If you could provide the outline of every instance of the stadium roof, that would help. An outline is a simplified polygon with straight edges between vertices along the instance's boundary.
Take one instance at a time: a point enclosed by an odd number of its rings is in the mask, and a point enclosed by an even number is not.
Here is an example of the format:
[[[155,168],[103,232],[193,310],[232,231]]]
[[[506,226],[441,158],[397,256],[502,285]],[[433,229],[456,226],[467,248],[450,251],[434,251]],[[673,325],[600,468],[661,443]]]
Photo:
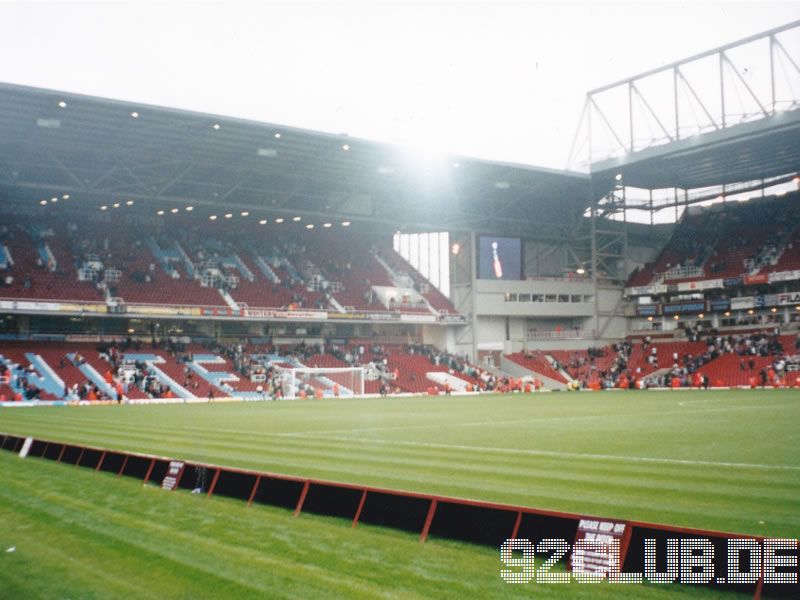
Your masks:
[[[592,178],[600,195],[614,186],[616,174],[621,173],[626,185],[648,189],[671,188],[693,189],[775,177],[800,172],[800,110],[780,113],[759,120],[711,132],[597,163],[592,164]]]
[[[405,149],[376,142],[239,119],[0,83],[0,182],[7,201],[32,201],[54,194],[69,193],[74,199],[99,204],[114,199],[137,199],[137,209],[153,214],[158,210],[192,203],[198,213],[248,209],[255,218],[293,214],[328,219],[347,219],[393,230],[405,227],[533,233],[535,228],[555,234],[551,224],[567,222],[566,214],[578,214],[589,193],[589,175],[458,157],[430,157],[421,161]]]
[[[590,156],[592,177],[596,195],[602,196],[620,180],[626,185],[648,189],[668,188],[697,189],[794,175],[800,171],[800,92],[795,90],[800,77],[800,55],[795,44],[800,27],[798,20],[607,85],[588,92],[584,115],[587,119],[590,155],[594,130],[591,124],[593,113],[601,132],[613,137],[616,157],[597,159]],[[614,99],[615,114],[608,115],[598,104],[603,97]],[[760,72],[762,77],[748,80],[752,71]]]

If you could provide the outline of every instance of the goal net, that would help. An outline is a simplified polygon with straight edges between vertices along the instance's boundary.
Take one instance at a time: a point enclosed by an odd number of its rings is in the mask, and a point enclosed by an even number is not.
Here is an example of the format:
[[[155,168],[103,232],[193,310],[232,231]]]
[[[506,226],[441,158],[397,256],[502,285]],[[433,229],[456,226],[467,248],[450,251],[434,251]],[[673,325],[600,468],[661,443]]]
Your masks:
[[[275,366],[281,378],[281,387],[284,398],[313,397],[320,394],[325,397],[349,397],[363,395],[365,376],[364,369],[360,367],[326,368],[295,368]]]

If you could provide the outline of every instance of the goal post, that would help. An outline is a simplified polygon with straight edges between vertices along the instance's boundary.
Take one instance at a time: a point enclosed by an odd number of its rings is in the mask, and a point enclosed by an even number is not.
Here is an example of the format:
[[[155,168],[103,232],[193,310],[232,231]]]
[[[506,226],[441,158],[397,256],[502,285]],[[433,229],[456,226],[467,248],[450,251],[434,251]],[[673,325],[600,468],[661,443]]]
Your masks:
[[[308,397],[313,397],[319,392],[325,397],[345,397],[362,396],[365,392],[365,370],[361,367],[322,368],[316,367],[286,367],[276,366],[275,368],[281,377],[281,387],[284,398],[296,398],[302,396],[301,391]]]

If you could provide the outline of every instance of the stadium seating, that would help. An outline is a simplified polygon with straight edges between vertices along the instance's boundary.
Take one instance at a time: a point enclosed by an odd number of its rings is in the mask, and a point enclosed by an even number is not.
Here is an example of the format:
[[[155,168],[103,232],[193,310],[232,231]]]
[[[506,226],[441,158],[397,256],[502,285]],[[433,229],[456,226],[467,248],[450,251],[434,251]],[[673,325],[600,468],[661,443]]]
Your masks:
[[[718,205],[699,214],[687,214],[675,229],[671,238],[653,262],[632,273],[628,280],[627,286],[643,286],[662,281],[673,283],[695,279],[712,279],[737,277],[741,275],[754,275],[760,272],[782,271],[800,268],[800,208],[797,204],[798,193],[794,192],[781,199],[772,197],[768,202],[736,203],[722,207]],[[775,247],[779,255],[778,264],[765,263],[748,266],[746,261],[755,260],[768,245]],[[695,267],[703,271],[687,275],[686,270],[677,267]]]
[[[506,354],[506,357],[516,363],[532,371],[561,383],[567,383],[567,379],[559,372],[554,369],[550,362],[546,358],[545,353],[539,352],[534,352],[526,353],[519,352],[515,353]]]
[[[231,235],[227,238],[208,227],[175,227],[174,235],[169,230],[126,221],[68,222],[54,218],[32,221],[19,216],[17,225],[6,227],[0,237],[14,263],[0,270],[0,299],[93,302],[104,303],[107,295],[127,304],[205,307],[226,309],[234,307],[215,286],[224,287],[234,302],[253,308],[347,309],[356,311],[430,314],[430,307],[402,302],[389,306],[382,304],[372,286],[395,287],[388,271],[376,257],[370,240],[330,232],[319,238],[283,236],[254,240]],[[426,289],[423,295],[436,312],[456,314],[453,304],[391,250],[390,259]],[[203,280],[201,265],[213,265],[219,276],[217,280]],[[85,280],[79,280],[78,271],[86,271]],[[226,278],[236,282],[228,286]]]

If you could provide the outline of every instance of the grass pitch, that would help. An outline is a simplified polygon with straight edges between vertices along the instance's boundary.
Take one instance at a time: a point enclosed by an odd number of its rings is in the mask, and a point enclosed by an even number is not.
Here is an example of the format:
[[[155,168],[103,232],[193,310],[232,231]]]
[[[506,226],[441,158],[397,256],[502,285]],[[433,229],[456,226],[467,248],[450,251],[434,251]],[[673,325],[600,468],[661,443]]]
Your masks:
[[[791,538],[800,536],[800,463],[798,423],[800,396],[796,391],[753,392],[671,392],[416,398],[227,404],[0,409],[0,431],[275,472],[598,515]],[[497,550],[437,539],[420,546],[417,535],[361,525],[353,531],[348,521],[305,514],[296,519],[286,510],[225,499],[166,492],[130,479],[0,452],[0,598],[71,598],[416,597],[732,598],[730,593],[679,586],[505,585]]]
[[[70,599],[205,598],[221,599],[268,598],[386,598],[401,599],[454,598],[554,598],[654,600],[684,598],[731,600],[748,596],[676,585],[648,586],[505,584],[499,576],[501,566],[497,550],[436,539],[420,545],[417,535],[361,525],[353,531],[345,520],[305,514],[293,519],[291,511],[222,498],[178,492],[169,493],[136,480],[38,459],[24,459],[0,450],[0,599]]]
[[[515,504],[540,508],[733,532],[800,538],[800,428],[800,393],[793,391],[751,391],[590,393],[463,397],[434,397],[176,405],[0,409],[0,431],[11,433],[301,476]]]

